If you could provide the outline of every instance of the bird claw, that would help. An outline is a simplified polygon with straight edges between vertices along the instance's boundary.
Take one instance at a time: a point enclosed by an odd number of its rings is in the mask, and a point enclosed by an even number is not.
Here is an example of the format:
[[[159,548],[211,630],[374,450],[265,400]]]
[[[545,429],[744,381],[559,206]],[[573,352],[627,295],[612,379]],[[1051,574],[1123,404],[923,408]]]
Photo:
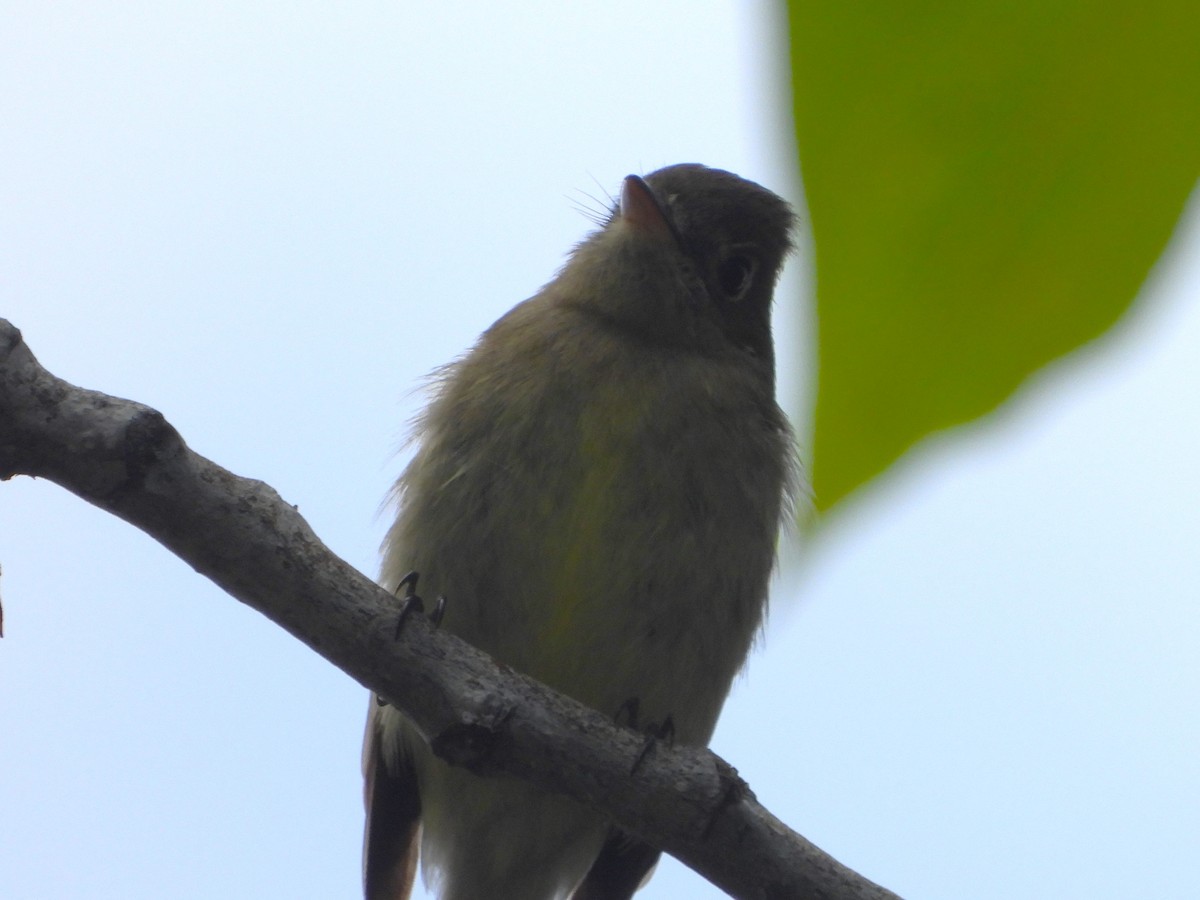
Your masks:
[[[640,702],[638,697],[630,697],[623,702],[614,715],[614,721],[619,726],[626,726],[637,731],[638,723]]]
[[[440,595],[435,603],[434,608],[428,617],[431,623],[435,629],[440,627],[447,605],[447,601],[445,595]]]
[[[641,766],[649,754],[660,741],[665,741],[669,747],[673,745],[675,736],[675,728],[672,716],[668,715],[661,723],[649,723],[643,731],[644,737],[643,745],[630,770],[631,775],[635,774]]]
[[[404,625],[409,616],[414,613],[421,614],[425,613],[424,601],[416,592],[419,579],[419,572],[411,571],[401,579],[396,588],[396,594],[403,588],[404,593],[394,633],[394,639],[398,640]],[[431,613],[427,617],[435,629],[441,625],[447,603],[445,596],[439,596]]]
[[[403,587],[404,592],[392,640],[398,640],[408,617],[414,613],[421,614],[425,612],[424,601],[416,592],[420,574],[414,570],[407,573],[398,583],[395,590],[398,595]],[[440,595],[432,612],[427,616],[435,629],[440,627],[446,608],[446,598]],[[376,695],[375,700],[379,707],[390,705],[383,697]]]
[[[736,769],[723,760],[717,757],[718,778],[725,785],[717,804],[710,814],[702,835],[702,839],[707,839],[711,833],[720,814],[736,803],[754,796],[747,782],[741,778]]]
[[[419,573],[415,571],[410,571],[400,580],[394,592],[399,593],[402,587],[405,591],[403,597],[394,633],[394,639],[398,640],[406,620],[412,612],[424,613],[424,603],[422,599],[416,592],[419,577]]]

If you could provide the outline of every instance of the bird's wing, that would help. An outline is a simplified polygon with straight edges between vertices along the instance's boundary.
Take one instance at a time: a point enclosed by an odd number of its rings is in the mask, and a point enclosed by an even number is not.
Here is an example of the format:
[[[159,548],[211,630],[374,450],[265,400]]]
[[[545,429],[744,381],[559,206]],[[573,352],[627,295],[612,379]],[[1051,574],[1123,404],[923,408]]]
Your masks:
[[[599,855],[581,884],[572,895],[572,900],[628,900],[645,883],[656,864],[661,852],[618,828],[614,827],[610,831]]]
[[[381,746],[380,715],[383,709],[373,699],[365,736],[363,765],[366,817],[363,868],[365,900],[408,900],[416,873],[421,806],[415,771],[408,760],[401,758],[390,766]]]

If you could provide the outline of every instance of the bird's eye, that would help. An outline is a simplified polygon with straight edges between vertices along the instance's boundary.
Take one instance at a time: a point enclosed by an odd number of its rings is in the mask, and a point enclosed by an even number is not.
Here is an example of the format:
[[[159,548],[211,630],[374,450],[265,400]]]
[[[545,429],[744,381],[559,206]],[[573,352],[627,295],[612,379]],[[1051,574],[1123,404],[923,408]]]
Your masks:
[[[740,299],[750,285],[755,268],[753,260],[745,256],[735,254],[725,259],[719,264],[716,272],[718,285],[725,296],[731,299]]]

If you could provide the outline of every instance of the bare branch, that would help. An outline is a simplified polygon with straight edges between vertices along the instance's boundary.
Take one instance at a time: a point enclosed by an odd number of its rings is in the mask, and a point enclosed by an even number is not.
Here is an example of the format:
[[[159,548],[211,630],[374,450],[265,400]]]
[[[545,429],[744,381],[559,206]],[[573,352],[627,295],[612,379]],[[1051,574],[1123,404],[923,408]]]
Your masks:
[[[735,897],[882,900],[896,896],[852,872],[787,827],[759,805],[731,767],[705,749],[657,745],[633,772],[643,744],[641,736],[507,668],[451,635],[434,630],[423,616],[410,616],[395,639],[398,608],[393,597],[326,549],[301,516],[265,483],[238,477],[192,451],[160,413],[143,405],[72,386],[42,369],[13,325],[0,318],[0,480],[20,474],[46,478],[145,531],[236,598],[258,610],[367,687],[388,698],[419,726],[439,755],[482,774],[505,772],[579,799],[651,843],[665,849]]]

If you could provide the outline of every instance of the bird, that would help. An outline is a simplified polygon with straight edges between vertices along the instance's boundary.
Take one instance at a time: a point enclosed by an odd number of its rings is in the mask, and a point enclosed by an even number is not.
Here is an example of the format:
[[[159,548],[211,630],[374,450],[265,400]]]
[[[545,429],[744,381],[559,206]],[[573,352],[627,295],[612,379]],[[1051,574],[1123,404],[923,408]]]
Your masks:
[[[763,624],[778,542],[801,480],[788,421],[776,401],[771,314],[775,285],[793,243],[794,212],[776,193],[728,171],[686,162],[623,179],[618,201],[548,284],[497,320],[467,353],[432,376],[430,402],[414,424],[415,452],[390,495],[397,513],[382,546],[381,585],[395,592],[417,572],[424,594],[447,598],[441,627],[537,680],[606,714],[635,711],[640,727],[666,729],[675,743],[707,745],[732,683]],[[625,900],[651,875],[660,852],[578,802],[507,776],[482,777],[436,758],[403,713],[377,698],[370,705],[364,745],[364,896],[369,900],[409,898],[417,868],[441,900]]]

